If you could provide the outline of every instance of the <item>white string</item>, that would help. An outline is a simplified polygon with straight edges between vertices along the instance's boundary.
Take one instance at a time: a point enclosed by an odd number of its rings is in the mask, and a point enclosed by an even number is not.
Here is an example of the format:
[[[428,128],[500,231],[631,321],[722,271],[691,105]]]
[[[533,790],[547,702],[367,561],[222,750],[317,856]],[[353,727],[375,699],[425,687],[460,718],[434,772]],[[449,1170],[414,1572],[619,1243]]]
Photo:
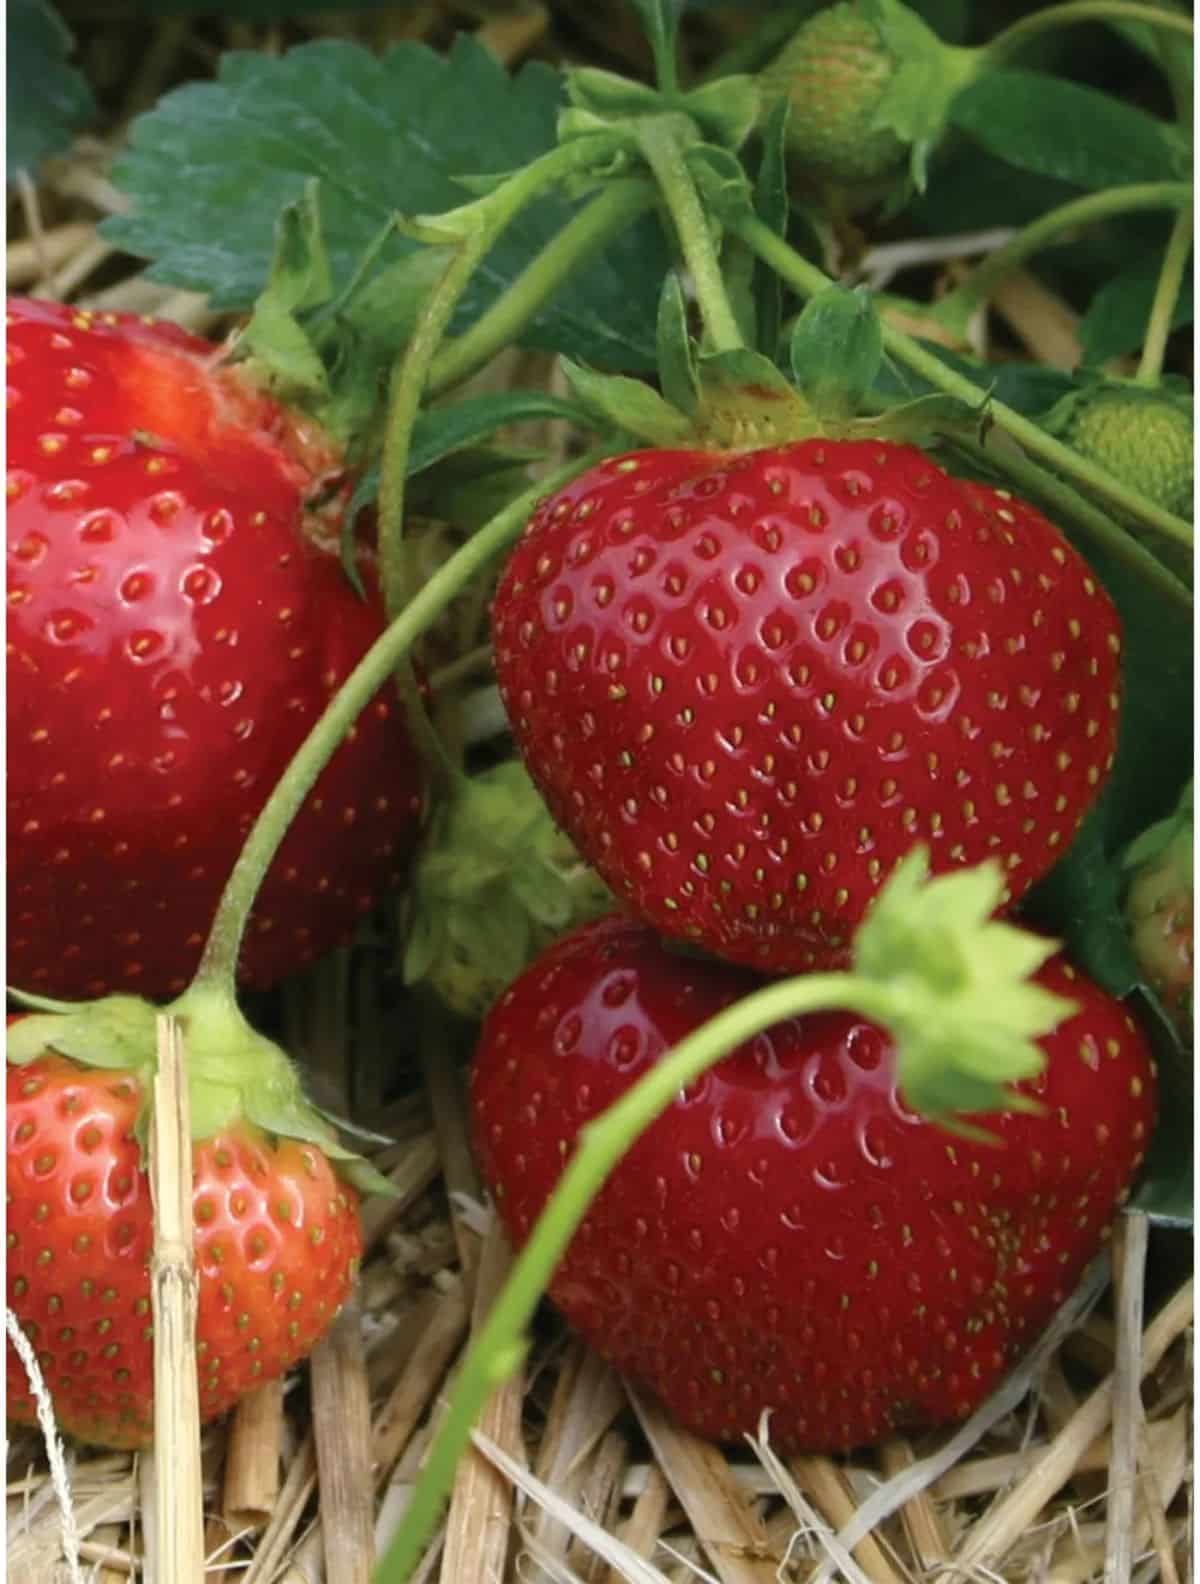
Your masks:
[[[24,1367],[37,1407],[37,1417],[46,1447],[50,1468],[51,1480],[60,1509],[62,1550],[68,1567],[72,1584],[85,1584],[80,1564],[80,1538],[73,1508],[64,1452],[53,1410],[51,1398],[33,1348],[11,1308],[6,1307],[6,1332]]]

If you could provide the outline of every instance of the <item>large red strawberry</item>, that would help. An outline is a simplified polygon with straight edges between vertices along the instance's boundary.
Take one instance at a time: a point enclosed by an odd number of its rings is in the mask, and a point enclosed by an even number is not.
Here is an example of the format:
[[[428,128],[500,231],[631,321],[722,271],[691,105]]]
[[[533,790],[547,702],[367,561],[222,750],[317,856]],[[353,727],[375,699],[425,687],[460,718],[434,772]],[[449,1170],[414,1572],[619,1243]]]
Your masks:
[[[1112,765],[1117,729],[1120,636],[1116,611],[1083,560],[1036,509],[994,489],[950,478],[917,448],[882,441],[816,439],[739,453],[651,449],[606,461],[541,505],[510,560],[493,605],[497,676],[519,749],[555,816],[615,893],[658,928],[730,958],[774,970],[800,969],[843,948],[888,872],[919,839],[929,846],[935,871],[998,857],[1014,901],[1061,856]]]
[[[153,1410],[153,1354],[149,1262],[153,1239],[153,1208],[135,1129],[145,1085],[134,1072],[82,1066],[48,1050],[27,1064],[7,1067],[7,1301],[35,1350],[60,1428],[89,1441],[116,1446],[143,1446],[150,1438]],[[202,1418],[215,1418],[245,1394],[305,1356],[331,1323],[352,1287],[362,1246],[357,1191],[337,1175],[318,1144],[276,1135],[235,1114],[195,1144],[193,1201],[199,1296],[197,1340]],[[16,1422],[34,1423],[36,1407],[26,1372],[10,1343],[7,1352],[7,1413]]]
[[[378,600],[361,601],[344,577],[334,543],[338,508],[323,517],[316,499],[342,482],[338,456],[318,428],[260,392],[211,346],[168,325],[41,302],[13,301],[8,308],[8,968],[10,983],[70,999],[122,988],[157,997],[183,989],[196,965],[220,893],[253,819],[330,697],[383,628]],[[332,760],[287,835],[251,915],[240,966],[245,983],[269,985],[346,937],[357,919],[400,874],[415,837],[420,798],[419,770],[395,697],[380,693]]]
[[[956,1420],[976,1408],[1045,1325],[1095,1254],[1143,1156],[1153,1123],[1156,1085],[1148,1044],[1119,1004],[1073,969],[1060,954],[1039,971],[1035,982],[1076,1002],[1079,1010],[1039,1042],[1048,1060],[1041,1077],[1021,1085],[1044,1109],[976,1118],[999,1142],[965,1141],[907,1109],[897,1090],[894,1045],[878,1027],[847,1013],[784,1021],[737,1050],[682,1092],[630,1149],[593,1202],[553,1279],[550,1296],[603,1357],[655,1392],[682,1422],[712,1439],[754,1432],[765,1409],[777,1448],[829,1450],[868,1442],[902,1427]],[[480,1167],[507,1230],[519,1246],[548,1198],[583,1126],[621,1096],[670,1046],[759,983],[747,970],[678,953],[635,921],[609,917],[561,940],[516,982],[485,1021],[472,1079],[473,1131]]]

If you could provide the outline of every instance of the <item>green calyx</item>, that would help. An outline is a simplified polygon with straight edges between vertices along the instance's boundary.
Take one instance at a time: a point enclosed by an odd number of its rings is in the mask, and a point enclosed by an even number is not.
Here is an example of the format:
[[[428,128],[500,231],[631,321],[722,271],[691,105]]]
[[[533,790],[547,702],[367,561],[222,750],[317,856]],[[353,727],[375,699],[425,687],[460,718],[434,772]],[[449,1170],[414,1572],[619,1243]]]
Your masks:
[[[436,811],[424,847],[415,864],[407,904],[408,937],[403,966],[406,983],[426,982],[451,1009],[468,1018],[479,1018],[543,948],[563,932],[613,909],[614,898],[554,823],[523,766],[514,759],[458,783]]]
[[[574,399],[603,427],[642,445],[725,451],[751,450],[816,438],[873,438],[921,444],[937,433],[977,430],[981,415],[954,399],[936,394],[899,406],[878,417],[857,417],[857,410],[878,375],[883,359],[882,333],[874,304],[868,292],[833,285],[814,295],[792,326],[788,347],[793,379],[789,380],[767,356],[748,348],[700,354],[691,340],[674,292],[665,293],[659,317],[658,356],[662,394],[640,380],[600,374],[564,360],[563,370]]]
[[[271,1041],[250,1028],[230,995],[198,982],[164,1009],[131,995],[114,995],[61,1012],[35,1012],[9,1027],[7,1034],[7,1060],[22,1067],[51,1050],[85,1067],[129,1072],[138,1080],[142,1097],[136,1135],[145,1149],[157,1058],[157,1022],[162,1015],[179,1018],[184,1031],[192,1138],[198,1143],[244,1121],[276,1139],[295,1138],[318,1146],[344,1178],[362,1192],[391,1192],[389,1183],[363,1159],[341,1145],[333,1128],[305,1097],[298,1074],[283,1052]]]
[[[759,78],[767,106],[784,96],[789,100],[788,147],[802,181],[812,187],[839,190],[852,206],[873,201],[907,178],[923,190],[929,156],[943,135],[951,102],[981,68],[978,52],[946,45],[918,15],[898,0],[843,0],[808,19]]]
[[[1191,399],[1128,382],[1105,381],[1068,395],[1049,412],[1043,426],[1078,452],[1165,509],[1183,517],[1192,516],[1194,476],[1194,435]]]
[[[1036,1042],[1075,1009],[1072,1003],[1031,982],[1031,976],[1053,955],[1059,944],[993,918],[1002,901],[1005,883],[1002,867],[995,862],[930,879],[926,849],[916,848],[897,867],[855,938],[854,977],[878,983],[886,996],[886,1023],[898,1042],[900,1086],[912,1107],[955,1130],[979,1137],[981,1131],[955,1115],[964,1111],[1037,1110],[1036,1103],[1009,1085],[1042,1071],[1044,1056]]]

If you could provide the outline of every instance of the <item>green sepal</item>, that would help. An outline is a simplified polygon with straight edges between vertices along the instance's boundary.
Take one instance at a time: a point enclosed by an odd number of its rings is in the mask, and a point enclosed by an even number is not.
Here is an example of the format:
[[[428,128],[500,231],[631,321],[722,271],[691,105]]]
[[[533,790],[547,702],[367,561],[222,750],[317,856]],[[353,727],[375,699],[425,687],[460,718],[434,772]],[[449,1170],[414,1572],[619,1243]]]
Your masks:
[[[1074,1004],[1029,981],[1058,948],[1058,943],[994,919],[1006,886],[1003,868],[993,861],[929,879],[928,850],[917,846],[896,868],[854,939],[855,974],[886,988],[887,1022],[897,1040],[899,1085],[907,1101],[922,1113],[942,1121],[965,1111],[1031,1110],[1037,1103],[1010,1087],[1014,1082],[1037,1075],[1044,1067],[1045,1055],[1036,1042],[1074,1011]]]
[[[629,434],[652,445],[668,446],[686,443],[691,432],[687,418],[644,382],[623,376],[601,375],[567,359],[561,359],[561,366],[572,396],[599,421],[601,428]]]
[[[727,150],[739,149],[754,128],[762,110],[761,95],[756,80],[750,75],[729,76],[684,93],[657,89],[600,68],[582,67],[569,70],[564,76],[570,108],[560,121],[559,136],[565,139],[587,131],[610,130],[643,117],[667,113],[684,114],[694,122],[699,136]]]
[[[611,120],[661,113],[668,107],[660,90],[601,68],[579,67],[568,70],[563,76],[569,105],[589,112],[607,124]]]
[[[142,1076],[154,1067],[156,1007],[138,998],[124,995],[107,997],[62,1016],[51,1013],[27,1016],[7,1029],[6,1052],[9,1062],[23,1066],[49,1049],[85,1065],[111,1070],[126,1070]]]
[[[762,95],[755,76],[741,74],[721,78],[680,96],[677,107],[696,122],[707,139],[733,151],[739,149],[750,135],[763,111]]]
[[[678,272],[672,269],[665,275],[659,301],[656,332],[657,356],[660,386],[664,397],[674,407],[688,416],[695,412],[699,397],[695,348],[689,329],[687,304]]]
[[[817,293],[806,305],[795,322],[789,341],[790,366],[796,383],[820,418],[835,423],[843,422],[855,412],[867,392],[874,384],[883,362],[882,328],[872,297],[865,287],[850,289],[836,284]]]
[[[916,12],[896,0],[862,0],[863,13],[878,31],[886,49],[896,62],[896,70],[886,87],[871,119],[874,130],[890,130],[909,147],[909,174],[918,191],[925,191],[929,156],[943,137],[953,99],[983,69],[982,51],[947,45]]]
[[[701,194],[707,213],[726,225],[732,225],[754,213],[753,195],[749,180],[739,159],[729,150],[709,142],[697,142],[686,147],[682,155]]]
[[[933,393],[900,404],[873,418],[855,418],[844,427],[847,437],[881,439],[925,448],[941,437],[960,435],[978,438],[987,425],[986,401],[982,410],[973,408],[956,398],[940,393]]]

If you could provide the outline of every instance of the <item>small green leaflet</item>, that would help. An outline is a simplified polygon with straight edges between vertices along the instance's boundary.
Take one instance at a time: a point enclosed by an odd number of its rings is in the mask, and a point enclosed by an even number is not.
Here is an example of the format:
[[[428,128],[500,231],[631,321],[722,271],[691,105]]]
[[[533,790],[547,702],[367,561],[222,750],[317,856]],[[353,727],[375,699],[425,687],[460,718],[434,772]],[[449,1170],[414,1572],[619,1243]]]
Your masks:
[[[464,202],[463,177],[499,174],[525,165],[552,146],[562,97],[560,74],[537,62],[510,78],[484,45],[463,35],[444,58],[417,44],[401,44],[381,58],[347,41],[326,40],[298,47],[279,58],[239,51],[223,55],[218,82],[189,84],[169,94],[132,126],[131,147],[114,170],[114,179],[134,200],[133,213],[104,222],[107,237],[151,262],[150,278],[207,292],[216,306],[242,308],[252,303],[267,278],[277,216],[316,176],[334,283],[341,286],[390,216],[439,213]],[[581,357],[598,366],[643,372],[652,368],[658,285],[667,266],[666,246],[656,221],[649,216],[614,242],[604,256],[579,267],[528,328],[523,343]],[[455,328],[476,318],[570,217],[570,205],[550,197],[520,215],[485,261],[464,299]],[[402,257],[418,244],[397,235],[381,250],[380,269]]]
[[[951,105],[950,120],[985,148],[1015,167],[1091,190],[1128,183],[1187,179],[1191,169],[1186,143],[1174,128],[1132,105],[1063,78],[1017,69],[991,69],[962,91]]]
[[[22,172],[33,175],[44,158],[67,150],[76,134],[96,117],[97,109],[90,89],[79,70],[67,63],[75,45],[71,34],[55,10],[44,0],[11,0],[6,17],[7,63],[7,178],[10,183]]]

